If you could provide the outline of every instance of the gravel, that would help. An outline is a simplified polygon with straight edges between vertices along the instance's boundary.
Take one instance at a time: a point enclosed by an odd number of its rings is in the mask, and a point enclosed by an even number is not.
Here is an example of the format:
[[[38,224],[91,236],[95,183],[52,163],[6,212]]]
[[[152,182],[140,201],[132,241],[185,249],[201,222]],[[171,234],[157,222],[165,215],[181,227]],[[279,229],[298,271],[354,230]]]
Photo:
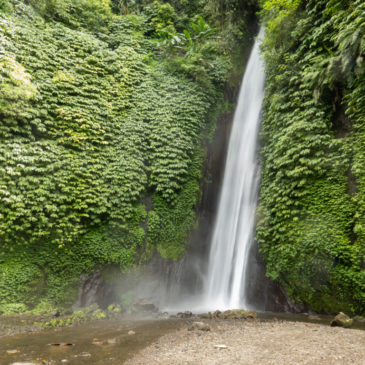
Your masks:
[[[211,331],[205,332],[197,330],[188,332],[187,327],[165,335],[151,345],[145,348],[124,364],[131,365],[169,364],[173,365],[186,364],[208,365],[212,364],[271,365],[309,364],[314,365],[365,365],[365,331],[355,330],[310,323],[278,321],[238,320],[233,321],[213,320],[203,321],[211,326]]]

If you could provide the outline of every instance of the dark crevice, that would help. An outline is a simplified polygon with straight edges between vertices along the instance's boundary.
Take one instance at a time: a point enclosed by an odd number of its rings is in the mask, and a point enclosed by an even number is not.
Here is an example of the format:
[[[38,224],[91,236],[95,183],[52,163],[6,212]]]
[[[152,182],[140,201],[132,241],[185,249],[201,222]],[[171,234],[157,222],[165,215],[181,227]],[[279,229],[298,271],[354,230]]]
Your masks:
[[[334,112],[332,120],[332,127],[336,138],[344,138],[350,134],[353,129],[353,125],[352,122],[346,114],[346,107],[343,102],[342,88],[336,87],[334,92],[333,99],[333,108]]]

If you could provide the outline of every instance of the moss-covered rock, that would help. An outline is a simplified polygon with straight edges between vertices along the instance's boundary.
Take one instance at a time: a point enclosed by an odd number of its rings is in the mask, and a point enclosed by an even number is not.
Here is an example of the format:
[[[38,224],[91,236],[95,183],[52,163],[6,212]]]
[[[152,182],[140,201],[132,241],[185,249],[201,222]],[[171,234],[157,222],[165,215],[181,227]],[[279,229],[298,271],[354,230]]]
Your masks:
[[[348,328],[352,326],[354,321],[348,316],[342,312],[338,313],[335,318],[331,321],[330,325],[333,327],[337,326],[341,327]]]

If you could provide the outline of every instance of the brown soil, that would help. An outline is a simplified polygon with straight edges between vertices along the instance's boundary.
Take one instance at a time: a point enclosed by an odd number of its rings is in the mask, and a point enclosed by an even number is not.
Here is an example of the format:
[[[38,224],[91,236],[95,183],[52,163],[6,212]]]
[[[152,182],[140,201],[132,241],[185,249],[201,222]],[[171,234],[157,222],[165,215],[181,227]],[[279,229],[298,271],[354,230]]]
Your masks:
[[[320,365],[365,365],[365,331],[353,329],[347,329],[318,324],[272,320],[268,321],[248,320],[225,321],[219,320],[205,320],[211,327],[211,332],[195,331],[188,331],[187,327],[165,335],[155,342],[139,352],[136,356],[126,362],[127,365],[151,365],[155,364],[174,365],[183,364],[210,365],[214,364],[269,365],[311,364]],[[227,348],[217,348],[216,345],[225,345]]]

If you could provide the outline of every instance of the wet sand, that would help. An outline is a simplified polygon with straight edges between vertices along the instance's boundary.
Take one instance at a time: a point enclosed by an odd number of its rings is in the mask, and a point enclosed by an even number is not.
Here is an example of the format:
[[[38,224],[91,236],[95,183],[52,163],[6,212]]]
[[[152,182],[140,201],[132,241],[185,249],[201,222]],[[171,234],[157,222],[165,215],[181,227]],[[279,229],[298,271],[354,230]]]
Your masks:
[[[172,319],[163,320],[135,320],[97,321],[66,328],[59,328],[26,334],[19,334],[12,336],[0,338],[0,365],[9,365],[14,363],[29,362],[36,365],[44,364],[55,365],[63,364],[74,365],[90,364],[97,365],[119,365],[159,338],[163,335],[186,326],[184,320]]]

